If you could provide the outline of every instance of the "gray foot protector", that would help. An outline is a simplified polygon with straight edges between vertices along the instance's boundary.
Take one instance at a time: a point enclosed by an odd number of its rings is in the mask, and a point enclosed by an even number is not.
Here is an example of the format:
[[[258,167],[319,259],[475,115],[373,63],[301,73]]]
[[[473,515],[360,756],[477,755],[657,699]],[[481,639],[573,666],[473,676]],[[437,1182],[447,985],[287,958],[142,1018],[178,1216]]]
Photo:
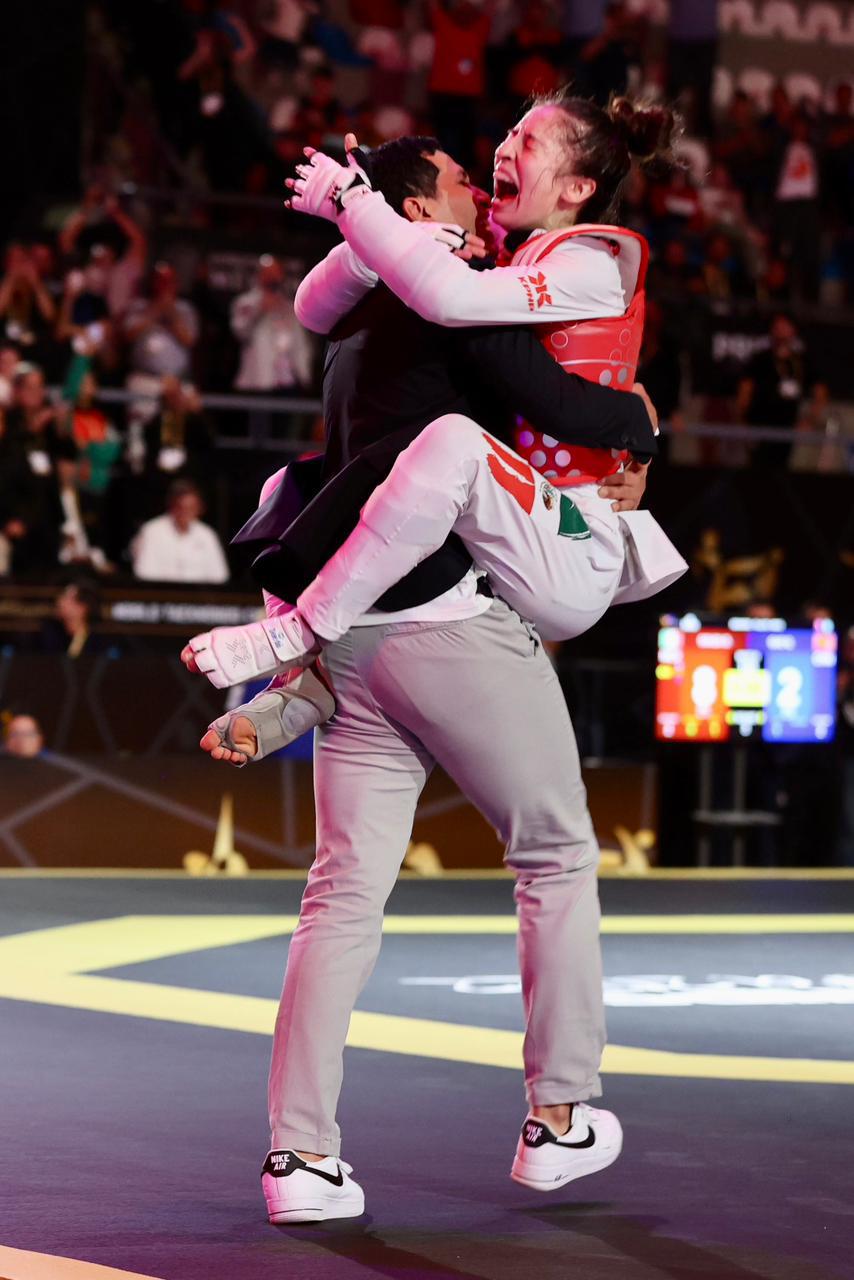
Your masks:
[[[250,762],[255,762],[288,745],[309,730],[327,721],[335,710],[335,700],[326,685],[311,668],[286,674],[286,684],[275,681],[249,702],[230,711],[213,721],[209,727],[218,733],[224,746],[232,750],[237,750],[231,735],[231,728],[236,717],[243,716],[250,720],[257,734],[258,748]]]

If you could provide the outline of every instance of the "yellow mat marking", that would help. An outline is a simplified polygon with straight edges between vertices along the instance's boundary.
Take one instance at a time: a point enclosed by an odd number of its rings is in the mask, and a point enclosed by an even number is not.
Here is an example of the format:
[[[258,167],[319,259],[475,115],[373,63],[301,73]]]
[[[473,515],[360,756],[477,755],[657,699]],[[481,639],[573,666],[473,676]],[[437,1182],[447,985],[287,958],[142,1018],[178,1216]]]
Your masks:
[[[142,916],[136,915],[61,926],[0,938],[0,997],[31,1002],[217,1029],[271,1035],[278,1003],[272,999],[187,988],[106,976],[100,970],[290,934],[297,923],[295,915]],[[522,1036],[518,1032],[361,1011],[354,1012],[347,1043],[352,1047],[519,1070]],[[854,1064],[843,1061],[680,1053],[637,1047],[607,1046],[602,1070],[614,1074],[827,1084],[854,1084]],[[854,915],[833,915],[605,917],[602,930],[611,933],[693,933],[848,932],[854,929]],[[510,933],[516,930],[514,916],[447,917],[391,916],[386,919],[386,933]]]
[[[156,1280],[158,1278],[99,1265],[56,1256],[36,1253],[0,1246],[0,1280]]]

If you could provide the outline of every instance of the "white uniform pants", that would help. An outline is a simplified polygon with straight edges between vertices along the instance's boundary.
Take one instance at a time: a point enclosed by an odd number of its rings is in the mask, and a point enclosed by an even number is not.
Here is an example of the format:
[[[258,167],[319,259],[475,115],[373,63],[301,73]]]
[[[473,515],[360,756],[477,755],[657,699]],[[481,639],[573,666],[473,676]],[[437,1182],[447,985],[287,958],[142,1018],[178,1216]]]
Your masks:
[[[478,567],[486,571],[494,591],[536,626],[545,639],[565,640],[592,627],[616,599],[628,560],[637,561],[625,531],[625,523],[598,494],[595,484],[559,491],[526,462],[468,418],[448,414],[428,425],[396,461],[392,471],[364,505],[358,526],[297,601],[300,611],[317,635],[326,640],[337,640],[385,591],[442,544],[452,531],[460,536]],[[677,576],[686,566],[647,513],[632,513],[645,518],[678,561]]]
[[[323,659],[336,699],[337,713],[317,731],[315,757],[317,848],[292,941],[275,1033],[269,1087],[272,1146],[336,1155],[341,1145],[336,1113],[350,1013],[379,952],[383,911],[409,841],[418,798],[434,764],[438,762],[505,840],[507,865],[515,872],[519,954],[526,1022],[524,1061],[527,1095],[531,1105],[575,1102],[598,1095],[604,1025],[597,883],[598,850],[587,806],[572,726],[555,673],[532,629],[498,599],[483,614],[460,622],[402,623],[357,628],[326,648]]]

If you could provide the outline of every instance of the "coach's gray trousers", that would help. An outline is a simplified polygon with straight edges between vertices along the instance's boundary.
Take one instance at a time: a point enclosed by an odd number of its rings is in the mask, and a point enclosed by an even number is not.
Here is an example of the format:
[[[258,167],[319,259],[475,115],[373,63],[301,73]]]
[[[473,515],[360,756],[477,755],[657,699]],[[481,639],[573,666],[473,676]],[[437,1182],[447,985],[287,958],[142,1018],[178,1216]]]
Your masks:
[[[417,801],[434,763],[439,763],[506,841],[506,861],[515,873],[519,928],[518,943],[526,1021],[524,1061],[528,1101],[533,1105],[563,1104],[599,1095],[598,1071],[604,1039],[596,844],[581,778],[576,742],[558,681],[536,635],[499,599],[483,615],[460,622],[357,627],[324,651],[337,702],[336,715],[317,732],[315,755],[317,850],[292,940],[275,1032],[269,1089],[272,1147],[338,1155],[341,1137],[335,1118],[341,1084],[343,1052],[353,1005],[374,967],[380,944],[383,910],[408,845]]]

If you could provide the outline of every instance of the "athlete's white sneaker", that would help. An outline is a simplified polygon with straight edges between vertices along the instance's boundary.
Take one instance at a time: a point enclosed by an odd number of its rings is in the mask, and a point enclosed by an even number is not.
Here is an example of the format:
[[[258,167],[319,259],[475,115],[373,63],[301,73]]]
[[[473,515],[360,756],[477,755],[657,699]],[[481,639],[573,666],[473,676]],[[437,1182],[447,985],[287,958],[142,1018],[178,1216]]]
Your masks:
[[[292,612],[237,627],[220,627],[193,637],[181,654],[185,664],[206,675],[211,684],[220,689],[309,664],[322,646],[297,611]]]
[[[328,1157],[316,1162],[306,1162],[292,1150],[276,1150],[269,1153],[262,1169],[262,1186],[265,1196],[269,1222],[276,1224],[311,1222],[360,1216],[364,1211],[364,1191],[350,1176],[353,1168],[336,1157]]]
[[[573,1105],[572,1126],[565,1135],[558,1136],[544,1120],[529,1114],[523,1125],[511,1171],[511,1179],[523,1185],[541,1192],[554,1190],[578,1178],[597,1172],[611,1165],[619,1157],[622,1147],[622,1128],[616,1116],[611,1112],[596,1109],[583,1102]]]

